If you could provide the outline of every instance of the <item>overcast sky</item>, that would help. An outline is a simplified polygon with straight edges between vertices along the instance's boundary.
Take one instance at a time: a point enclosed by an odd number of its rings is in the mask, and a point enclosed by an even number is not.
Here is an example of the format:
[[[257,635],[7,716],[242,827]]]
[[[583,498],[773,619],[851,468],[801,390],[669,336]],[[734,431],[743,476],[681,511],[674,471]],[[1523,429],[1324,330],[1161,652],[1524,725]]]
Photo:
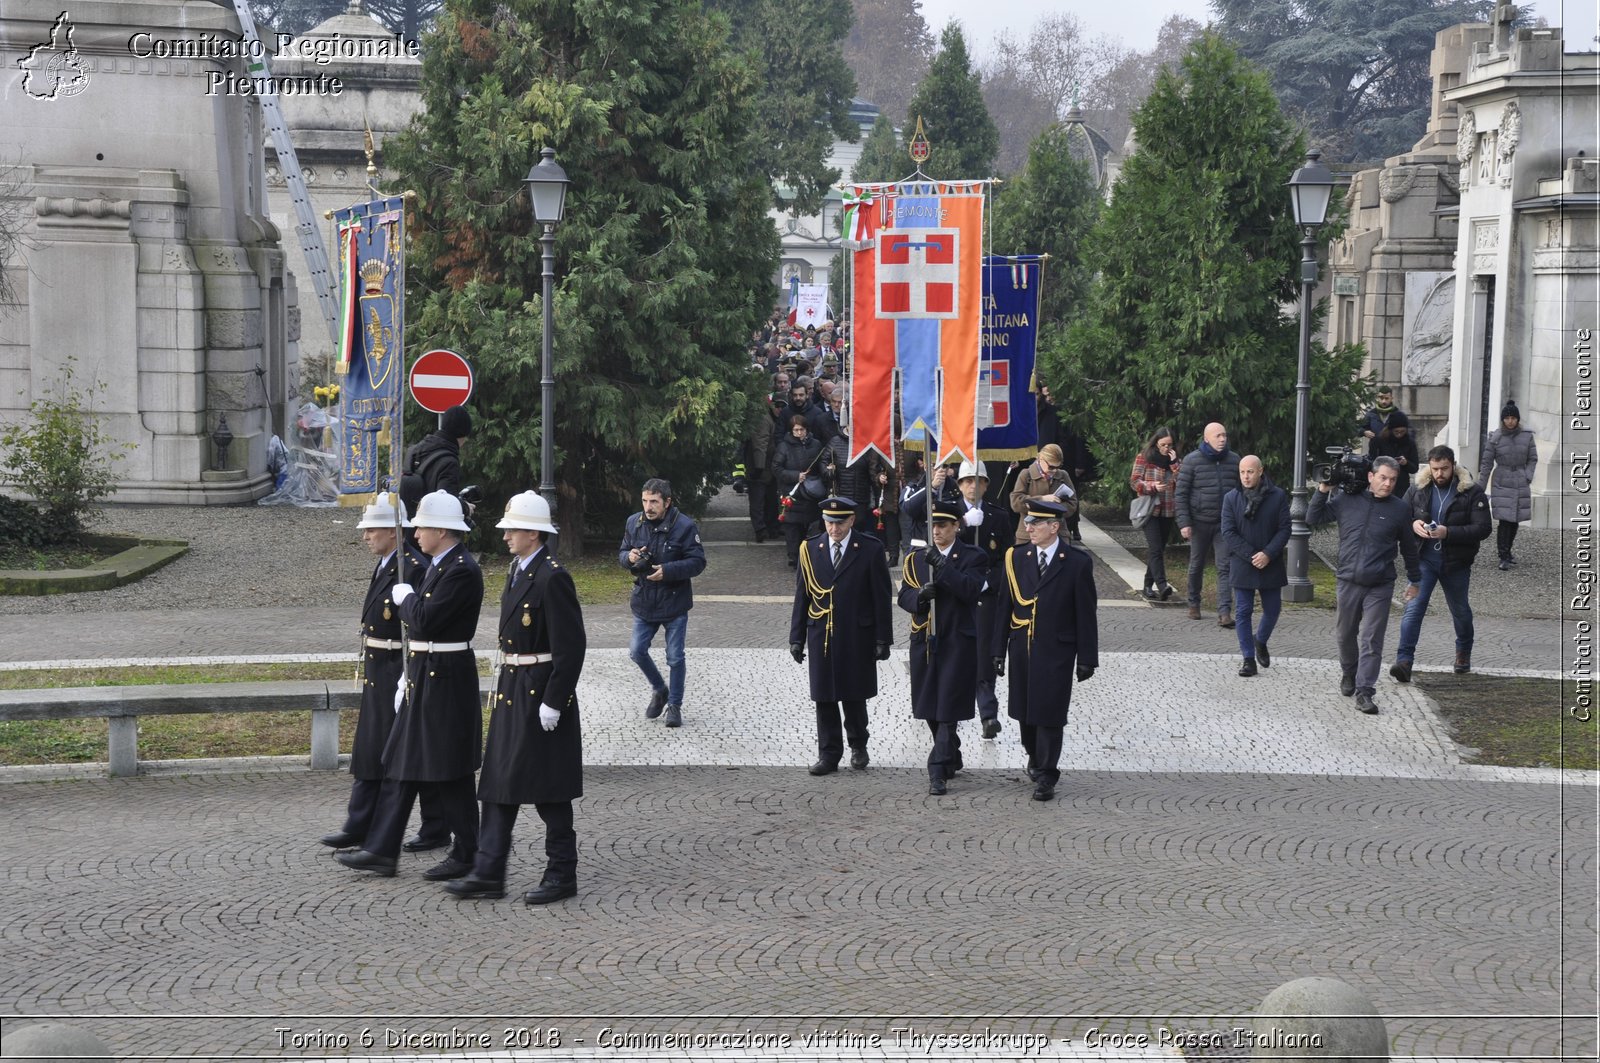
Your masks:
[[[1018,38],[1025,38],[1030,27],[1043,15],[1060,12],[1075,13],[1093,35],[1105,34],[1120,39],[1126,46],[1144,51],[1153,46],[1160,24],[1170,15],[1180,13],[1203,23],[1210,19],[1210,5],[1203,0],[1103,0],[1091,4],[1078,0],[1006,0],[986,3],[969,0],[922,0],[922,14],[936,37],[952,17],[962,23],[970,46],[979,62],[988,57],[991,39],[1000,31],[1009,31]],[[1522,5],[1551,25],[1565,27],[1566,48],[1570,51],[1595,49],[1597,0],[1531,0]]]

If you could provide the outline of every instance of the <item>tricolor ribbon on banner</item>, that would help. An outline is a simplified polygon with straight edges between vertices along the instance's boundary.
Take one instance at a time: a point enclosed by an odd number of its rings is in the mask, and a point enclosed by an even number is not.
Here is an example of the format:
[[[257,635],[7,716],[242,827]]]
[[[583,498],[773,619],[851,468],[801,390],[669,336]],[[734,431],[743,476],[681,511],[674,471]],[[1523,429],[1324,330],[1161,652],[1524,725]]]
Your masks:
[[[859,191],[854,188],[847,188],[843,194],[843,229],[844,239],[853,249],[858,248],[869,239],[871,207],[876,198],[870,191]]]

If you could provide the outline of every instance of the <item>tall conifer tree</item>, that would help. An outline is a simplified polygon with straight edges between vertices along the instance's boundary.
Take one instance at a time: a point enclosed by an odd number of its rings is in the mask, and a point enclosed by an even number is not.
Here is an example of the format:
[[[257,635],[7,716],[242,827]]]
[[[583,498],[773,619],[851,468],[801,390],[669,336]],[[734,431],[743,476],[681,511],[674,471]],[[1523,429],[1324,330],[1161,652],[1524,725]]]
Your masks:
[[[922,168],[927,175],[944,180],[989,178],[999,147],[999,134],[983,100],[979,78],[972,66],[964,37],[958,23],[951,22],[942,33],[940,48],[911,102],[903,129],[908,142],[912,138],[920,116],[932,152]]]
[[[491,488],[491,503],[537,484],[540,438],[540,246],[521,181],[547,144],[572,181],[556,242],[556,436],[559,520],[567,547],[581,546],[586,529],[612,539],[646,476],[664,476],[691,509],[714,488],[733,459],[749,400],[744,341],[772,303],[778,239],[766,212],[771,190],[751,151],[755,71],[730,45],[727,21],[695,0],[450,0],[425,51],[422,88],[426,108],[409,129],[384,147],[399,186],[419,191],[408,279],[409,347],[448,346],[475,364],[477,430],[463,459],[467,469]]]
[[[1179,71],[1165,70],[1133,121],[1139,149],[1124,165],[1111,202],[1090,238],[1091,255],[1101,272],[1085,316],[1071,327],[1065,341],[1040,353],[1041,373],[1066,411],[1089,413],[1096,453],[1110,467],[1130,462],[1148,430],[1159,424],[1170,425],[1187,445],[1195,445],[1206,422],[1221,421],[1229,427],[1230,447],[1262,455],[1270,475],[1284,484],[1291,480],[1298,336],[1296,315],[1300,250],[1286,183],[1303,160],[1304,142],[1282,115],[1265,77],[1213,32],[1193,44]],[[1358,402],[1361,347],[1313,351],[1310,440],[1313,450],[1347,439]],[[1319,236],[1324,242],[1338,232],[1330,225]]]

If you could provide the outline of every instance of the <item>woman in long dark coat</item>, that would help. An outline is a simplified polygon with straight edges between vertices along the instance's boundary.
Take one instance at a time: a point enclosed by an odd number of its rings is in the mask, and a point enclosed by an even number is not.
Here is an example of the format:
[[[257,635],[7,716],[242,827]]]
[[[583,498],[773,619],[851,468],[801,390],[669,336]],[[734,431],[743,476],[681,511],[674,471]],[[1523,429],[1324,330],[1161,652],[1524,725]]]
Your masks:
[[[784,528],[786,550],[790,568],[797,566],[801,544],[810,529],[820,518],[819,499],[809,496],[801,484],[809,477],[821,478],[823,442],[811,435],[804,415],[792,414],[789,419],[788,432],[778,440],[773,457],[773,466],[781,510],[779,519]]]

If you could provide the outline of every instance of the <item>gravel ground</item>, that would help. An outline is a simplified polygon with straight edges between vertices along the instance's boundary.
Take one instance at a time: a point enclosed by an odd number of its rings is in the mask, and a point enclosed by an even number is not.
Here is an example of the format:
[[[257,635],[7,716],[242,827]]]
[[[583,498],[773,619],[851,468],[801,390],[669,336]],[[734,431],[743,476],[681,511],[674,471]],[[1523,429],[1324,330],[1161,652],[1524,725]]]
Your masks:
[[[1482,545],[1473,569],[1471,603],[1476,616],[1550,619],[1560,617],[1565,604],[1567,563],[1563,558],[1563,532],[1522,527],[1512,550],[1519,564],[1509,571],[1499,571],[1493,535]],[[1096,515],[1098,525],[1140,560],[1145,557],[1146,549],[1143,534],[1124,522],[1113,524],[1106,520],[1104,507]],[[1314,528],[1311,540],[1311,550],[1332,568],[1337,563],[1337,528]],[[1175,586],[1181,586],[1183,571],[1173,572],[1169,564],[1169,576],[1176,576]],[[1397,554],[1397,578],[1403,581],[1406,575]],[[1441,598],[1429,611],[1444,608]],[[1572,544],[1569,539],[1565,548],[1570,552]]]
[[[34,597],[8,597],[0,607],[8,614],[19,615],[131,610],[139,608],[249,608],[254,605],[282,606],[303,603],[359,610],[372,561],[356,530],[360,509],[274,506],[192,507],[140,505],[98,506],[99,518],[90,526],[95,530],[182,540],[190,544],[190,553],[144,579],[109,591]]]

